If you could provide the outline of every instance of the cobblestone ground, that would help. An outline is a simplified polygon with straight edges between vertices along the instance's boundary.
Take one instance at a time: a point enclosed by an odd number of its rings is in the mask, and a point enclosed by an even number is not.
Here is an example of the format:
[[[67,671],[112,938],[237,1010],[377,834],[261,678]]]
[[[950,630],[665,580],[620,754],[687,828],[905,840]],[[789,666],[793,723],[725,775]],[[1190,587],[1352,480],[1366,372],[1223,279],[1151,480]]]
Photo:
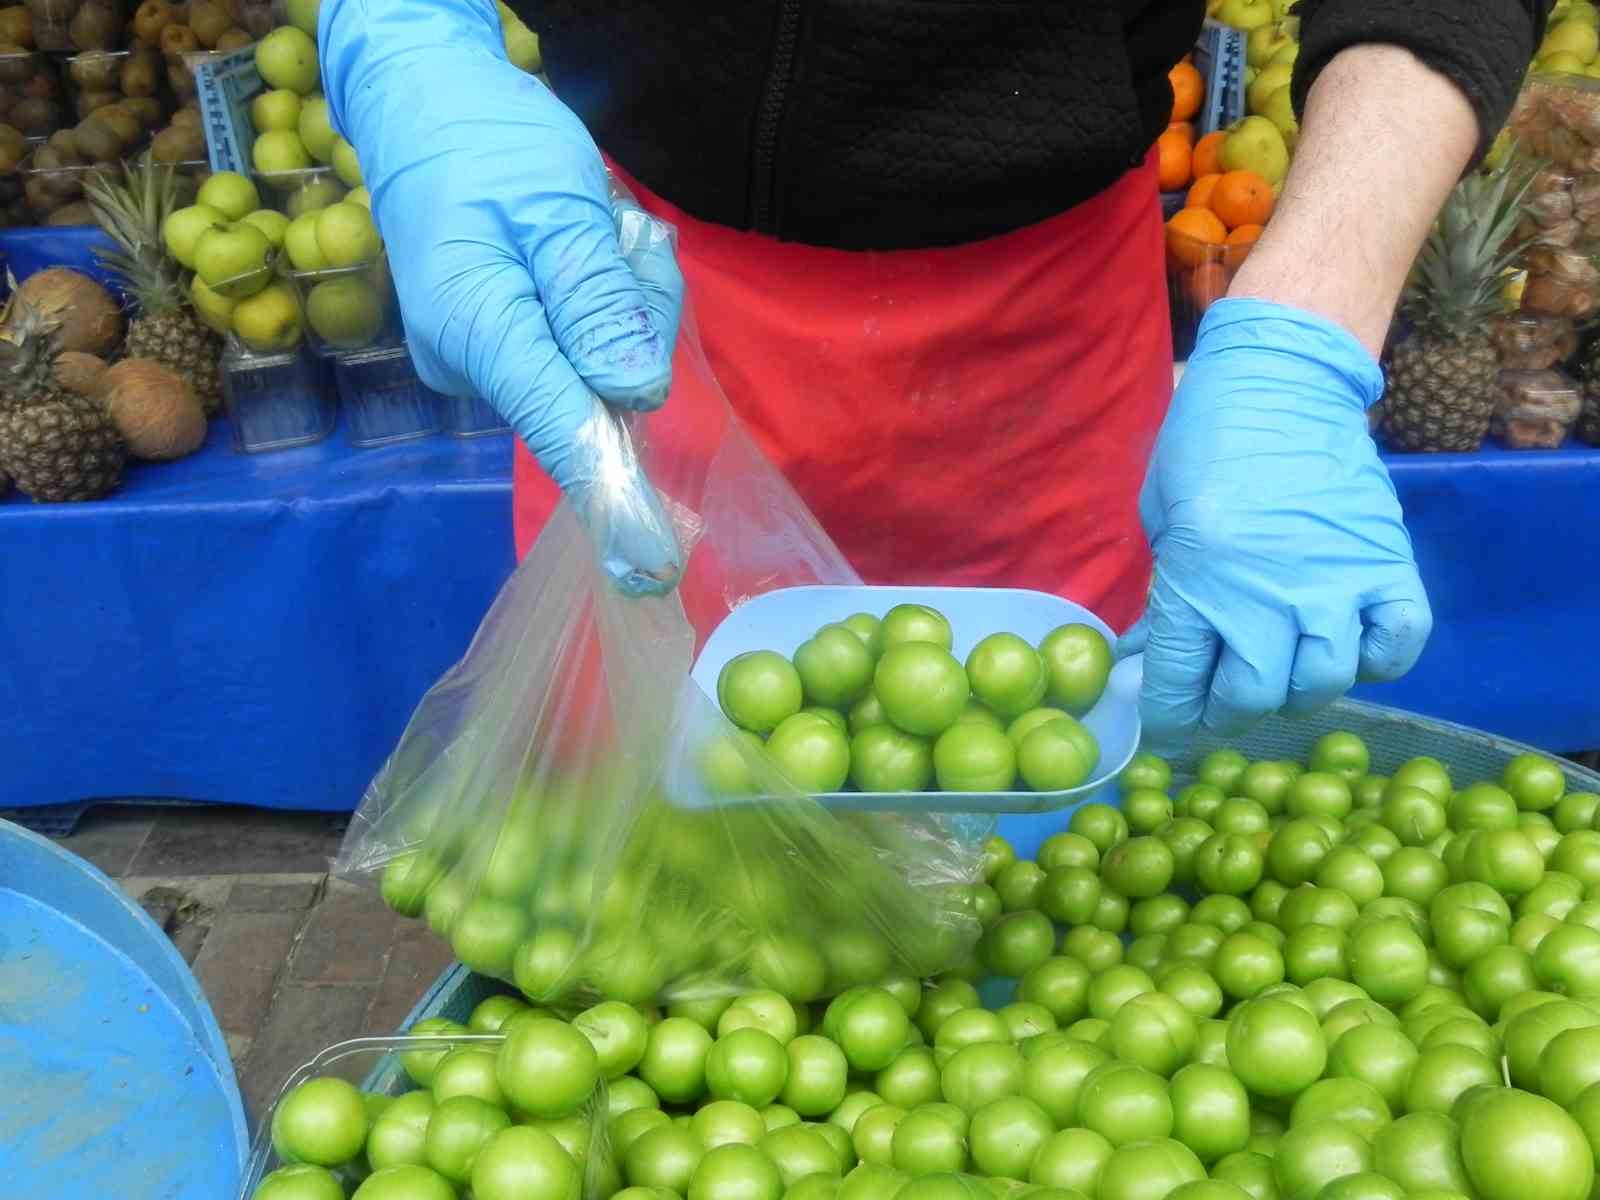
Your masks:
[[[419,997],[452,960],[449,949],[419,923],[396,918],[373,891],[328,877],[328,869],[343,830],[343,818],[324,814],[288,813],[225,807],[146,807],[110,805],[91,809],[62,844],[108,873],[167,931],[202,985],[228,1043],[252,1123],[271,1099],[287,1074],[327,1045],[353,1036],[394,1033]]]

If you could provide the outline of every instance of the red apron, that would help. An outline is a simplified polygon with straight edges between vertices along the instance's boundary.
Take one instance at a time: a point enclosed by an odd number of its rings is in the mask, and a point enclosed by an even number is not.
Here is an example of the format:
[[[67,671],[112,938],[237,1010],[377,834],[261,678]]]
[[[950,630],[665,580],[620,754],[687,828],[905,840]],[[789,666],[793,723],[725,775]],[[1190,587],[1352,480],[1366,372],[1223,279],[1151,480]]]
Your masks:
[[[1121,630],[1143,608],[1150,563],[1135,505],[1147,458],[1170,396],[1173,363],[1154,158],[1099,195],[1057,218],[996,238],[944,250],[849,252],[804,246],[697,221],[629,181],[645,208],[673,223],[707,358],[735,410],[867,583],[1013,586],[1051,591],[1086,605]],[[515,461],[515,525],[519,558],[526,553],[558,499],[556,490],[519,442]]]

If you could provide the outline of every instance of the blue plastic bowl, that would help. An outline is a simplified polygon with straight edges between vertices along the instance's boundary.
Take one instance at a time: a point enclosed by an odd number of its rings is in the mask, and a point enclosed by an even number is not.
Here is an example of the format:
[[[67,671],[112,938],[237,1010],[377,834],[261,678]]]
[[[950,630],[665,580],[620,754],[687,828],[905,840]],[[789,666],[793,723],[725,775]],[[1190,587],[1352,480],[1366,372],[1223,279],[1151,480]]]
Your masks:
[[[248,1146],[244,1115],[225,1042],[194,978],[165,934],[110,879],[79,858],[10,822],[0,821],[0,1154],[5,1196],[59,1200],[219,1200],[234,1195]]]
[[[979,640],[995,632],[1012,632],[1035,644],[1057,627],[1071,623],[1089,624],[1114,644],[1116,636],[1106,623],[1084,607],[1047,593],[1019,589],[877,586],[810,586],[775,590],[750,599],[731,612],[706,641],[691,675],[707,696],[715,700],[717,679],[724,665],[739,654],[764,648],[789,656],[821,626],[863,611],[879,617],[898,604],[917,603],[935,607],[949,619],[954,633],[953,654],[962,661]],[[1100,760],[1089,780],[1076,788],[1051,792],[830,793],[816,798],[831,807],[855,809],[937,811],[998,814],[1055,812],[1086,800],[1122,771],[1137,750],[1140,734],[1137,700],[1141,663],[1131,658],[1114,667],[1106,693],[1082,721],[1100,744]]]

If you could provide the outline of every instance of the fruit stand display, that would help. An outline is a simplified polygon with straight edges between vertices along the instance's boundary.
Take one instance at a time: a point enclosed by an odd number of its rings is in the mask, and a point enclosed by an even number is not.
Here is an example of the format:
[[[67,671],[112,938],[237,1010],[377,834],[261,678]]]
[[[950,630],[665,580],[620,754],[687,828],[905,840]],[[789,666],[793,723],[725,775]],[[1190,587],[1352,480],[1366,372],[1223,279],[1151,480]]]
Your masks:
[[[647,1200],[671,1195],[701,1200],[1398,1200],[1432,1198],[1590,1200],[1600,1148],[1600,919],[1590,895],[1600,878],[1599,778],[1504,742],[1348,703],[1312,724],[1275,721],[1240,747],[1214,743],[1178,766],[1144,755],[1123,770],[1115,796],[1064,813],[1004,819],[958,893],[977,924],[976,939],[929,979],[886,971],[869,941],[789,938],[757,986],[644,996],[609,991],[611,941],[506,952],[528,966],[512,988],[455,967],[417,1007],[405,1036],[342,1043],[290,1075],[263,1124],[241,1194],[251,1200],[482,1200]],[[542,913],[540,876],[500,870],[498,891],[466,905],[386,882],[385,894],[444,935],[490,928],[485,909],[520,898]],[[717,952],[656,929],[614,928],[642,962]],[[597,885],[595,911],[642,881],[621,874]],[[522,835],[510,828],[475,830],[487,858]],[[358,1088],[335,1064],[362,1059],[372,1068]],[[784,894],[783,867],[774,867],[766,902]],[[669,843],[679,857],[694,852],[683,832]]]

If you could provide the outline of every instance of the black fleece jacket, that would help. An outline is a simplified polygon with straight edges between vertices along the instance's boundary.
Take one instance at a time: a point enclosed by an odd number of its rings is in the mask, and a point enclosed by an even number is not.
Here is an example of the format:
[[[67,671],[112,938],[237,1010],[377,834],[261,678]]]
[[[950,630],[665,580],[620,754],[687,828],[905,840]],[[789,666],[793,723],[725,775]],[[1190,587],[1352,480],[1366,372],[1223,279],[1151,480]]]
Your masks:
[[[510,0],[541,36],[548,76],[610,154],[642,183],[697,218],[812,244],[850,249],[927,247],[972,241],[1043,220],[1099,192],[1144,156],[1171,111],[1168,71],[1192,45],[1202,24],[1205,0]],[[1393,43],[1407,48],[1459,85],[1478,111],[1485,148],[1507,114],[1541,32],[1550,0],[1300,0],[1302,49],[1293,90],[1298,102],[1333,55],[1357,43]]]

